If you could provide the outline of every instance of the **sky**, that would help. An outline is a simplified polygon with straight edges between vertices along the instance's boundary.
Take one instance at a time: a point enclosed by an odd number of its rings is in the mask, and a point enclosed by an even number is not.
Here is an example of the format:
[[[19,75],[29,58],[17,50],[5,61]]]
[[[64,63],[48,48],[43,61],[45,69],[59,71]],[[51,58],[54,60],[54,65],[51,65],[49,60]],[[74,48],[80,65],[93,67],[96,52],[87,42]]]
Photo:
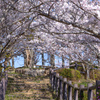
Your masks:
[[[22,56],[18,56],[14,58],[14,66],[15,68],[24,66],[24,58]],[[12,60],[10,60],[11,64],[12,67]]]
[[[14,67],[16,68],[25,66],[24,65],[24,58],[21,56],[16,56],[18,57],[14,58]],[[58,68],[59,67],[62,65],[62,61],[61,57],[55,56],[55,64]],[[38,65],[42,65],[42,56],[40,54],[39,59],[40,59],[38,63],[36,64]],[[47,58],[47,54],[45,52],[44,57],[45,61]],[[47,62],[45,62],[46,67],[47,66],[49,66],[51,65]],[[65,64],[67,67],[68,63],[67,60],[65,60]],[[11,65],[12,67],[12,62]]]

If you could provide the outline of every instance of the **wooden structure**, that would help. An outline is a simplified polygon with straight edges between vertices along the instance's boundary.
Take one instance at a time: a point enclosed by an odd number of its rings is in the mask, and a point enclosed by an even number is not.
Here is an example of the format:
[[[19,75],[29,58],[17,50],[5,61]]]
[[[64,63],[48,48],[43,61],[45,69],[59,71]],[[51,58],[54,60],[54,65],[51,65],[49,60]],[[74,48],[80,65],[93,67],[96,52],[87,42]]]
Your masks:
[[[0,100],[5,100],[5,94],[7,87],[8,77],[6,72],[5,71],[1,77],[0,84]]]
[[[96,81],[96,85],[91,84],[93,83],[88,83],[88,86],[86,87],[83,86],[85,85],[80,85],[80,86],[79,88],[77,84],[72,85],[72,82],[67,80],[67,78],[64,78],[54,71],[58,69],[50,69],[50,81],[52,88],[56,93],[58,100],[84,100],[84,93],[83,95],[84,91],[87,91],[87,100],[94,100],[93,98],[93,90],[97,89],[96,90],[96,98],[95,100],[100,100],[100,81]]]

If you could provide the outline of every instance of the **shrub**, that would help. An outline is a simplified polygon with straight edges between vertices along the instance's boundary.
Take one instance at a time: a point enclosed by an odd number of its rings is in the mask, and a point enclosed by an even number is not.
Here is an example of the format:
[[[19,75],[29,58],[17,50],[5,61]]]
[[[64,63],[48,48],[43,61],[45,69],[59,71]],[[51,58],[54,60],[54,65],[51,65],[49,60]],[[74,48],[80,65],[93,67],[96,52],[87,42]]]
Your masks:
[[[90,73],[90,79],[100,80],[100,70],[98,70],[94,69],[96,70],[91,70]]]
[[[82,76],[78,70],[70,69],[63,68],[63,69],[56,70],[58,71],[56,72],[60,74],[60,76],[61,76],[68,79],[73,80],[79,80],[81,77]]]

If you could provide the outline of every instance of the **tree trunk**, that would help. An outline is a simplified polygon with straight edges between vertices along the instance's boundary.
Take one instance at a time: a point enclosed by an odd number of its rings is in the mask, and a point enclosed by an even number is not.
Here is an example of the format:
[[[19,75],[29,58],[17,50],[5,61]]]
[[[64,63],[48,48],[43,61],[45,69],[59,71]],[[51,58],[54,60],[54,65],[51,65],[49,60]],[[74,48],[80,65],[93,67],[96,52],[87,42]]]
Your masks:
[[[28,50],[27,48],[26,53],[26,63],[29,69],[30,68],[31,69],[34,65],[34,53],[33,49]]]
[[[44,53],[42,53],[42,68],[44,65]]]
[[[12,57],[12,66],[14,69],[14,57]]]
[[[34,63],[33,54],[33,50],[31,48],[30,53],[30,69],[33,67]]]
[[[0,100],[5,100],[5,87],[3,86],[5,85],[4,81],[5,83],[4,78],[2,78],[2,80],[0,82]]]
[[[13,55],[12,60],[12,66],[14,69],[14,50],[12,50],[12,57]]]
[[[86,70],[84,64],[82,63],[83,70],[85,71]]]
[[[35,60],[35,51],[33,51],[32,63],[32,66],[36,65]]]
[[[64,62],[64,56],[62,54],[62,65],[63,69],[65,65]]]
[[[4,70],[7,66],[8,60],[9,59],[5,58],[4,65]]]
[[[87,80],[90,78],[89,73],[90,69],[89,71],[89,68],[87,68]]]
[[[10,59],[8,62],[8,66],[11,66]]]
[[[77,66],[78,67],[76,62],[75,65],[75,70],[77,70]]]
[[[54,67],[55,65],[55,59],[54,55],[51,55],[51,66]]]
[[[25,52],[24,57],[24,66],[27,66],[27,57]]]
[[[30,67],[30,57],[31,59],[30,54],[30,50],[28,48],[26,51],[26,61],[27,67]]]

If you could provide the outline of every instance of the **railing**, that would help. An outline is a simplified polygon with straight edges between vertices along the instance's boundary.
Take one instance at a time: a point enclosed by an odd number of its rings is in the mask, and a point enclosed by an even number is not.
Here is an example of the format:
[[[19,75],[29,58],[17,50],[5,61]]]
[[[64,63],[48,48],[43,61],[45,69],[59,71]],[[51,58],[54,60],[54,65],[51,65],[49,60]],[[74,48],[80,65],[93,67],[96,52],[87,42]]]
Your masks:
[[[88,83],[88,86],[86,87],[83,86],[85,85],[80,85],[80,86],[79,88],[77,84],[72,85],[72,82],[67,80],[67,78],[64,78],[54,71],[58,69],[50,69],[50,81],[53,91],[55,91],[57,96],[58,100],[85,100],[83,99],[84,95],[84,93],[83,95],[84,91],[87,91],[87,97],[88,99],[86,100],[94,100],[93,98],[93,90],[96,89],[96,98],[95,100],[100,100],[100,81],[96,81],[96,85],[91,84],[93,83]]]
[[[2,73],[0,80],[0,100],[5,100],[5,94],[7,87],[7,85],[8,77],[6,72]]]

